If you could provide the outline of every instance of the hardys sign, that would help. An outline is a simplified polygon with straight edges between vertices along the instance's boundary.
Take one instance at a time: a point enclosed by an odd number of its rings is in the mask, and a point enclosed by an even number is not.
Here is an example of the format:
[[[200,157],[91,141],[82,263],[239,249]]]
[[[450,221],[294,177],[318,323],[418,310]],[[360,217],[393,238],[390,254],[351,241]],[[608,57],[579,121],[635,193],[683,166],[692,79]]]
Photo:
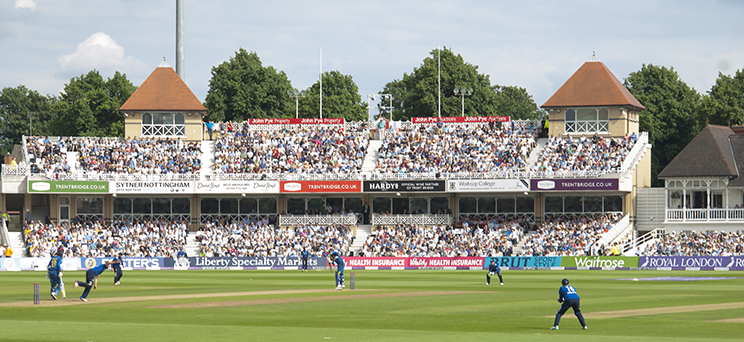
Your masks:
[[[445,191],[445,181],[440,180],[438,181],[364,181],[363,186],[364,192],[441,192]]]

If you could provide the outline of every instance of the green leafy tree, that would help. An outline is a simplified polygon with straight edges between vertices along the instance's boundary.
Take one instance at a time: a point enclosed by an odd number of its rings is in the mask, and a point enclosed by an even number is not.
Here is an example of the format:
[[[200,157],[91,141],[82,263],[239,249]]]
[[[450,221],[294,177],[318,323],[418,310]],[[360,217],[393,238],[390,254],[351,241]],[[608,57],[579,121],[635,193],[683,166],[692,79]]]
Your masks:
[[[413,73],[405,73],[402,79],[389,82],[381,93],[394,94],[393,107],[397,108],[392,112],[395,120],[407,120],[413,117],[428,117],[437,116],[439,103],[438,61],[441,57],[441,86],[442,116],[460,116],[462,112],[462,98],[454,93],[454,88],[473,88],[472,94],[464,97],[464,108],[465,116],[492,116],[499,115],[497,101],[497,95],[491,87],[489,76],[478,73],[478,67],[464,61],[463,57],[454,53],[445,47],[440,53],[440,58],[437,50],[432,50],[429,57],[425,58],[421,66],[414,68]]]
[[[86,74],[73,78],[66,84],[58,102],[51,106],[52,119],[49,125],[49,135],[66,136],[124,136],[124,118],[119,114],[118,110],[134,92],[136,88],[125,76],[117,71],[113,77],[105,80],[96,69]]]
[[[344,118],[349,121],[354,121],[367,120],[368,114],[366,104],[362,102],[358,88],[351,75],[345,75],[337,71],[323,72],[323,82],[322,87],[323,95],[322,102],[323,118]],[[305,118],[316,118],[320,116],[320,83],[316,81],[306,92],[306,96],[299,99],[299,116]]]
[[[3,155],[10,153],[14,145],[22,143],[22,136],[31,134],[36,135],[48,135],[47,125],[50,117],[50,107],[57,100],[52,96],[40,95],[37,91],[27,89],[24,85],[20,85],[14,88],[7,87],[0,91],[0,152]]]
[[[639,71],[631,73],[625,81],[625,85],[633,95],[647,109],[640,113],[640,131],[645,131],[649,133],[649,142],[653,145],[651,170],[654,181],[654,186],[663,186],[663,182],[655,177],[699,132],[701,128],[698,124],[697,117],[701,102],[701,96],[692,88],[682,81],[674,69],[644,64]]]
[[[734,77],[720,73],[718,78],[707,95],[703,97],[700,113],[700,123],[704,124],[707,120],[710,124],[725,125],[731,124],[736,125],[744,124],[744,70],[737,70]]]
[[[255,52],[248,52],[241,48],[230,60],[212,68],[212,77],[209,83],[205,106],[210,112],[211,120],[216,121],[226,120],[240,121],[250,118],[268,118],[295,117],[295,102],[287,93],[293,89],[284,71],[278,71],[271,66],[264,67]]]
[[[532,96],[528,93],[526,89],[514,86],[501,86],[497,85],[492,87],[497,96],[496,99],[497,108],[496,112],[500,116],[508,116],[515,120],[522,119],[536,119],[541,118],[546,115],[545,111],[538,106],[534,101]]]

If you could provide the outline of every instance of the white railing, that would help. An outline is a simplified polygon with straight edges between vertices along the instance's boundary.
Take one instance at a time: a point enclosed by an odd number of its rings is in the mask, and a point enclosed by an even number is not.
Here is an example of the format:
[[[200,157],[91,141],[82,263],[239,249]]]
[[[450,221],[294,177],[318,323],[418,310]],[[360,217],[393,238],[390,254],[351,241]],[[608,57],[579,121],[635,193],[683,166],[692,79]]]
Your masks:
[[[333,215],[279,215],[279,226],[293,226],[316,225],[322,225],[324,226],[336,224],[355,225],[362,220],[362,214],[337,214]]]
[[[637,164],[638,160],[642,154],[643,151],[648,143],[648,132],[641,132],[636,142],[633,147],[629,153],[624,159],[620,169],[623,174],[630,170],[633,166]]]
[[[610,230],[602,236],[598,242],[599,245],[608,245],[613,242],[617,238],[626,234],[628,230],[632,229],[632,226],[630,222],[629,215],[626,214],[625,216],[612,226]]]
[[[396,214],[392,215],[376,214],[372,214],[372,220],[371,218],[372,225],[385,225],[408,224],[413,224],[429,226],[430,225],[448,225],[452,223],[452,215],[430,214]]]
[[[18,176],[25,177],[29,172],[28,167],[24,165],[15,165],[3,164],[2,167],[2,175],[5,176]]]
[[[727,208],[723,209],[719,208],[713,208],[709,209],[666,209],[666,221],[680,221],[684,222],[688,221],[695,222],[707,222],[714,221],[718,222],[723,221],[744,221],[744,208]]]
[[[623,254],[633,249],[641,246],[646,243],[655,239],[661,239],[666,233],[665,228],[655,228],[655,229],[637,238],[632,242],[623,246]]]

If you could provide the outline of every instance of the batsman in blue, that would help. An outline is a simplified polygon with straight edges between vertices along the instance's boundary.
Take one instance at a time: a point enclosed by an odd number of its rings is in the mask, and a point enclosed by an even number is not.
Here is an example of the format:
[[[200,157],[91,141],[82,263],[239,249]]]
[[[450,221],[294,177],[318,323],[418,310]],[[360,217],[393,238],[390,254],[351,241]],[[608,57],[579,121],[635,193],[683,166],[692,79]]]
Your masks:
[[[341,290],[345,287],[344,282],[344,272],[345,264],[343,260],[338,251],[334,250],[329,254],[330,264],[332,265],[336,265],[337,269],[335,273],[336,283],[336,290]]]
[[[61,269],[63,250],[62,248],[59,248],[56,253],[51,259],[47,267],[48,275],[51,284],[51,288],[50,292],[52,300],[56,300],[60,290],[61,281],[60,274],[62,270]]]

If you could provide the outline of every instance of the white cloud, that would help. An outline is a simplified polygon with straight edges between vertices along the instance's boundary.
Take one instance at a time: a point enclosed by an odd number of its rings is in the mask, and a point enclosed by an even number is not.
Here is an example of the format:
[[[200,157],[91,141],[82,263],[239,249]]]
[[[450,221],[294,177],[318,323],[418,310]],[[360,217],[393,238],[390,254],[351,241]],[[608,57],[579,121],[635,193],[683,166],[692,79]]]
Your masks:
[[[32,11],[36,10],[36,3],[32,0],[16,0],[15,3],[15,8],[26,8],[32,10]]]
[[[103,32],[97,32],[78,45],[76,51],[72,54],[60,56],[58,60],[60,64],[60,74],[63,76],[72,76],[87,72],[93,69],[97,70],[103,74],[113,74],[114,71],[127,72],[136,72],[147,69],[146,64],[130,56],[125,56],[125,50],[110,36]]]

